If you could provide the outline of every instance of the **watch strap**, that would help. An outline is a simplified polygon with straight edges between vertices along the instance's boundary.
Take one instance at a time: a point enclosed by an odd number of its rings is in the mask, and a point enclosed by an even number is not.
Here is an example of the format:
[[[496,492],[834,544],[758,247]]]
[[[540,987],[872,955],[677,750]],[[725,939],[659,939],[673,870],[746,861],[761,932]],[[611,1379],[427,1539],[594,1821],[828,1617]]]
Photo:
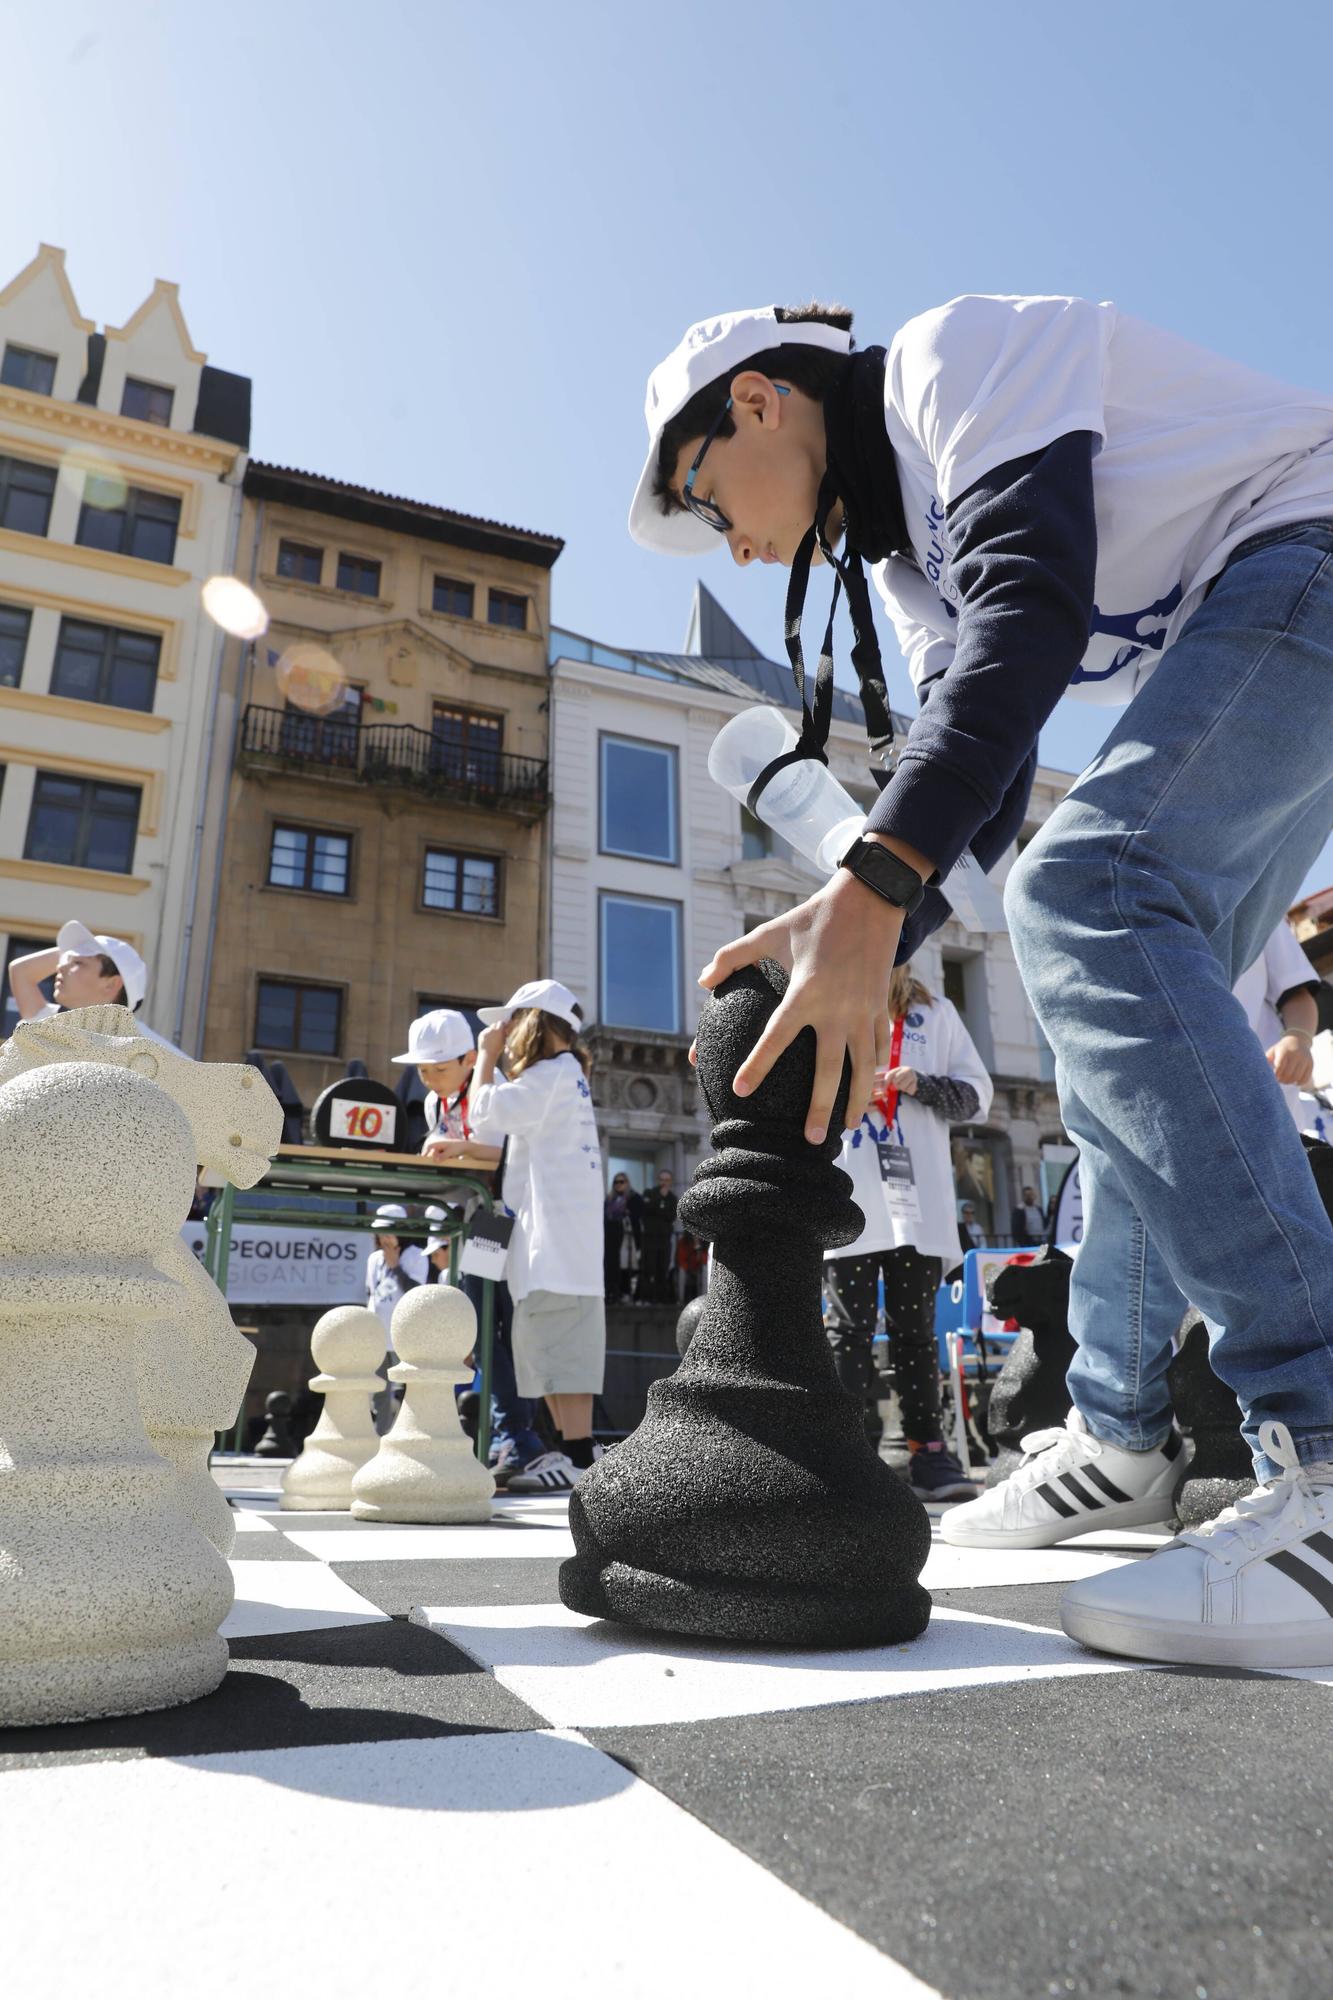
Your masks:
[[[917,871],[886,847],[859,835],[842,857],[840,864],[883,898],[911,916],[919,906],[924,894],[924,885]]]

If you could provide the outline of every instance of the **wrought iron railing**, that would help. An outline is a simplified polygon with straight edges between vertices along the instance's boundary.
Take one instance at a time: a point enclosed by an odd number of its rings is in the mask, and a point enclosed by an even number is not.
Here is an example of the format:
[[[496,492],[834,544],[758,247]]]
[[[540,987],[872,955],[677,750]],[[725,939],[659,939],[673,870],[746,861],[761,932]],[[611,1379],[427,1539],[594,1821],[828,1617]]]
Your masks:
[[[454,745],[412,725],[366,724],[347,714],[315,716],[296,710],[281,710],[250,704],[243,713],[239,747],[240,755],[269,757],[305,771],[351,774],[367,783],[397,785],[481,803],[543,807],[549,802],[548,762],[506,753],[481,745]]]

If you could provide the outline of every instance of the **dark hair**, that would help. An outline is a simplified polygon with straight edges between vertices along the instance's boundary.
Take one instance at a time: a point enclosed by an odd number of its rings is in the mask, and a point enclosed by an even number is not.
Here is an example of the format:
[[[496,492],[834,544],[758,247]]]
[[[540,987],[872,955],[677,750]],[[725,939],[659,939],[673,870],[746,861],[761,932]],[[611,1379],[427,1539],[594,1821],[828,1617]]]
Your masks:
[[[671,485],[683,445],[706,434],[723,411],[735,376],[749,369],[782,380],[811,397],[820,399],[846,366],[847,357],[823,348],[794,342],[781,344],[753,355],[707,384],[665,425],[660,438],[654,492],[665,515],[684,510]],[[780,324],[820,323],[850,331],[854,314],[841,306],[813,303],[800,307],[775,309]],[[736,426],[729,412],[722,416],[716,435],[723,438],[733,436]]]
[[[119,968],[114,960],[108,955],[104,953],[100,955],[100,967],[102,975],[106,977],[115,976],[121,979],[120,997],[118,1001],[110,1004],[129,1005],[128,994]]]

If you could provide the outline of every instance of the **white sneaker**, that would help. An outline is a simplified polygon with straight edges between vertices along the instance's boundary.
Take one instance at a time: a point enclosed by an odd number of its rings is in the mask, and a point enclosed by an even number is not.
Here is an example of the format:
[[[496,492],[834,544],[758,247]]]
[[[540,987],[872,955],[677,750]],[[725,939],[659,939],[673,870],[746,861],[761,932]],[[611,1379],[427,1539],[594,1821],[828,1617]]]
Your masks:
[[[951,1508],[940,1523],[941,1539],[954,1546],[1021,1550],[1047,1547],[1094,1530],[1139,1527],[1170,1521],[1183,1441],[1174,1429],[1161,1449],[1133,1453],[1092,1436],[1078,1410],[1071,1410],[1065,1426],[1032,1433],[1022,1439],[1023,1463],[1000,1484],[971,1501]]]
[[[1333,1666],[1333,1462],[1301,1466],[1286,1427],[1266,1422],[1260,1429],[1261,1448],[1284,1469],[1273,1485],[1262,1486],[1197,1530],[1188,1531],[1150,1557],[1072,1585],[1062,1600],[1061,1619],[1068,1636],[1095,1650],[1153,1660],[1253,1668]]]
[[[550,1451],[533,1460],[520,1472],[510,1477],[505,1488],[506,1493],[530,1493],[573,1490],[583,1475],[583,1468],[576,1467],[564,1452]],[[594,1446],[594,1458],[601,1457],[600,1449]]]

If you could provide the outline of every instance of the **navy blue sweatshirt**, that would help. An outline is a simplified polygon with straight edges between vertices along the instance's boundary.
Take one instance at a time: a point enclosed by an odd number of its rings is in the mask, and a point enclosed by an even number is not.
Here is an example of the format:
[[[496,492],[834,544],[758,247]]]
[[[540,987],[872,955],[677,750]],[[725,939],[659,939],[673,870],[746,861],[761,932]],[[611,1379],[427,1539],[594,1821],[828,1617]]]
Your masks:
[[[1097,541],[1092,485],[1093,436],[1082,432],[1064,436],[1042,450],[999,466],[955,501],[946,515],[952,552],[949,574],[958,592],[958,634],[950,668],[918,690],[922,704],[887,786],[867,816],[868,829],[899,838],[934,861],[942,877],[968,849],[988,871],[1018,836],[1026,812],[1036,767],[1038,735],[1086,651],[1094,602]],[[928,888],[916,915],[905,924],[899,958],[904,961],[950,914],[939,888]]]

